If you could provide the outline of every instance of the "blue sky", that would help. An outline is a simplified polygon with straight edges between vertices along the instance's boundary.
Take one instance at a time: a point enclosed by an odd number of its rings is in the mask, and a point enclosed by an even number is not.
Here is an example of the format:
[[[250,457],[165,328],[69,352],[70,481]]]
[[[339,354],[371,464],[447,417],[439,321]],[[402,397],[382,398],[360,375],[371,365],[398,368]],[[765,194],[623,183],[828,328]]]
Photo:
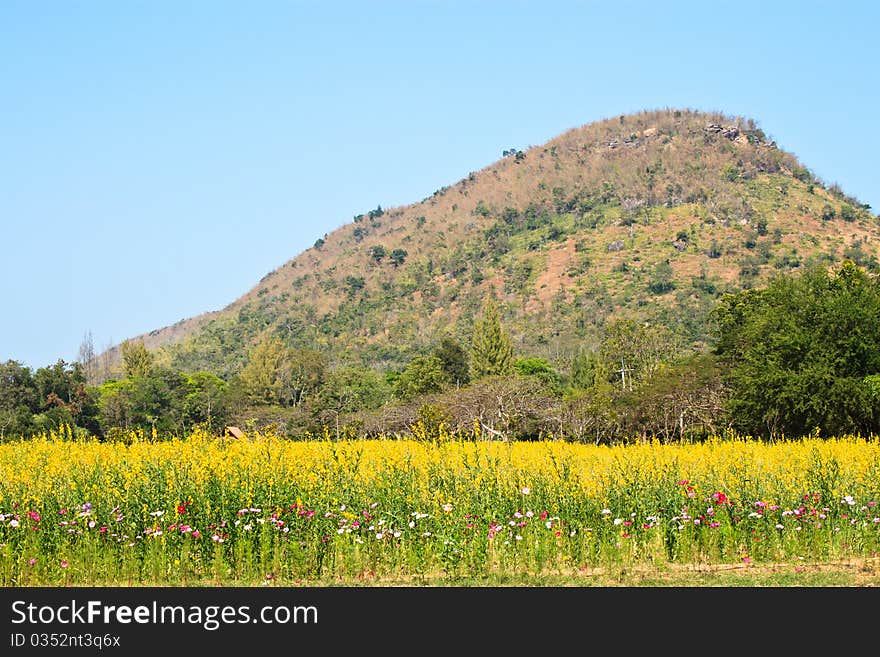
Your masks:
[[[0,231],[0,360],[15,359],[34,367],[74,359],[86,330],[99,348],[199,313],[225,307],[266,274],[360,212],[415,202],[500,158],[503,150],[540,144],[570,128],[626,112],[667,107],[713,110],[754,118],[767,133],[826,181],[880,210],[876,157],[880,151],[880,48],[876,34],[880,11],[871,2],[476,2],[384,2],[68,1],[0,1]]]

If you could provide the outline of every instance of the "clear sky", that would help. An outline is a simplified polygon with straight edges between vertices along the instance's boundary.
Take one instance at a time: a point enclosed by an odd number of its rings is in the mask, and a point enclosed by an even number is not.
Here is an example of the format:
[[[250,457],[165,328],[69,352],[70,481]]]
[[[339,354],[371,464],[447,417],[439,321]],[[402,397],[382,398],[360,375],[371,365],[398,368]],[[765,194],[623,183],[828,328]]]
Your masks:
[[[880,47],[877,36],[880,12],[875,2],[708,2],[402,1],[308,2],[0,0],[0,361],[13,358],[35,368],[75,357],[86,330],[98,348],[230,303],[265,275],[362,211],[415,202],[500,158],[503,150],[538,145],[567,129],[623,113],[668,107],[714,110],[754,118],[768,135],[826,181],[880,210],[876,159],[880,150]]]

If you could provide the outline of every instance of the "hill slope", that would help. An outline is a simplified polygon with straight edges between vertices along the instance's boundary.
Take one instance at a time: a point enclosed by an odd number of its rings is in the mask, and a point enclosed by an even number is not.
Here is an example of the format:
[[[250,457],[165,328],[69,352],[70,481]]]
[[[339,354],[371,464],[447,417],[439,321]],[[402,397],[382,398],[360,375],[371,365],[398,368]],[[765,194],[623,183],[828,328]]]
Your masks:
[[[720,293],[760,285],[776,272],[795,269],[811,261],[835,263],[847,257],[868,268],[877,268],[880,223],[865,206],[817,180],[794,156],[779,149],[751,120],[691,111],[662,110],[617,117],[570,130],[545,144],[522,151],[505,151],[503,158],[412,205],[367,211],[268,274],[246,294],[225,308],[140,336],[171,365],[189,371],[205,369],[228,375],[242,367],[250,347],[266,333],[276,333],[292,346],[308,346],[326,352],[334,363],[357,362],[381,369],[397,368],[434,345],[443,331],[468,344],[474,316],[490,289],[496,292],[517,353],[563,360],[580,346],[593,344],[604,323],[616,317],[635,317],[671,327],[683,347],[697,347],[708,340],[706,314]]]

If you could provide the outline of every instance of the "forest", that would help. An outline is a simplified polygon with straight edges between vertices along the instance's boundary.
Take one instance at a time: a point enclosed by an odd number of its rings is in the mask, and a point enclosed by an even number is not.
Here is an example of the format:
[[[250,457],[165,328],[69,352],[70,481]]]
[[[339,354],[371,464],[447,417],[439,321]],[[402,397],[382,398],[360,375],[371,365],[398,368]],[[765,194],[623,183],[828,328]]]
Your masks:
[[[710,315],[712,342],[704,349],[682,349],[667,327],[621,318],[603,324],[597,344],[585,344],[560,362],[515,352],[494,296],[488,296],[473,326],[472,339],[466,345],[447,334],[439,334],[431,351],[411,359],[402,370],[390,371],[334,364],[320,351],[286,345],[282,334],[269,332],[249,353],[245,367],[227,378],[208,371],[182,372],[157,363],[141,341],[122,343],[123,376],[98,382],[90,381],[95,353],[70,363],[63,361],[34,370],[12,359],[0,365],[0,440],[46,434],[66,427],[73,436],[95,436],[107,441],[131,439],[131,435],[184,436],[196,427],[220,435],[230,424],[246,431],[269,430],[291,439],[391,436],[436,437],[438,432],[503,440],[557,439],[602,445],[655,438],[665,442],[703,439],[728,432],[761,438],[856,434],[866,436],[880,432],[880,284],[876,275],[847,260],[838,268],[809,267],[799,273],[778,274],[766,287],[722,295]]]

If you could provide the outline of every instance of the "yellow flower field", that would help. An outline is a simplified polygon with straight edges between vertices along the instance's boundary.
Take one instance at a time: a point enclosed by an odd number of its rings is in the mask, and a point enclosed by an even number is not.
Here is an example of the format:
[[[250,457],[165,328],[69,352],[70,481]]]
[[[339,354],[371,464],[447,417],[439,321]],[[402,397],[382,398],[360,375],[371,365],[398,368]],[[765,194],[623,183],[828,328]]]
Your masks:
[[[6,585],[122,583],[252,582],[256,580],[300,582],[357,577],[360,573],[475,575],[494,572],[535,573],[626,563],[742,563],[804,558],[816,560],[876,554],[880,540],[880,443],[875,439],[848,437],[768,443],[730,437],[699,444],[646,443],[612,447],[555,442],[507,443],[478,441],[330,440],[290,441],[258,434],[235,442],[197,433],[182,439],[157,440],[134,436],[130,444],[74,441],[63,435],[0,444],[0,582]]]

